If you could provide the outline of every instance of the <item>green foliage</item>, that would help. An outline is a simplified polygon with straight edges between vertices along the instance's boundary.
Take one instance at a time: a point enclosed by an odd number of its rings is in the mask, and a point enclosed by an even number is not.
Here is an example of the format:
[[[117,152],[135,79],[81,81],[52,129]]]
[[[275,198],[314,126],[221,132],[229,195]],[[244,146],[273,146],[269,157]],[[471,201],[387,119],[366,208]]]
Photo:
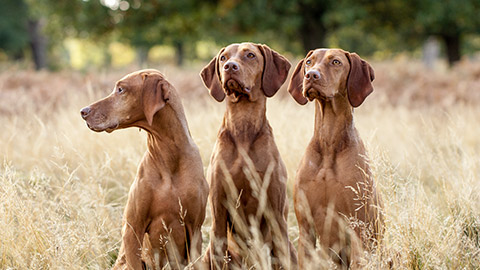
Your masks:
[[[141,46],[150,47],[157,44],[173,44],[177,42],[189,42],[194,41],[200,38],[200,33],[199,28],[204,15],[202,2],[190,0],[180,0],[174,1],[156,0],[142,3],[135,7],[123,11],[117,10],[114,13],[122,18],[116,27],[121,34],[122,38],[135,46]]]
[[[146,57],[148,50],[158,44],[174,46],[179,64],[183,57],[196,58],[196,47],[199,40],[210,44],[226,45],[233,42],[250,41],[269,44],[278,50],[303,56],[308,50],[320,47],[339,47],[365,55],[389,55],[401,51],[418,51],[427,36],[436,35],[445,42],[448,56],[454,61],[459,55],[462,48],[466,53],[478,50],[480,26],[480,0],[448,0],[444,1],[430,0],[388,0],[384,1],[366,0],[211,0],[204,1],[186,0],[115,0],[76,0],[68,1],[46,0],[4,0],[0,12],[0,48],[11,55],[21,55],[28,43],[27,19],[44,19],[47,23],[45,32],[48,36],[50,50],[58,51],[64,39],[70,37],[93,40],[102,48],[115,39],[128,44],[137,49],[140,57]]]
[[[28,45],[27,17],[28,13],[27,5],[23,1],[11,0],[4,0],[0,6],[0,49],[1,49],[17,58],[22,56],[24,50]]]
[[[59,38],[63,39],[67,37],[74,37],[94,39],[103,39],[113,32],[116,22],[116,18],[113,11],[107,7],[101,4],[100,0],[82,0],[68,1],[42,0],[44,11],[43,15],[48,16],[50,26],[53,26],[49,34],[56,34]]]
[[[428,0],[417,1],[413,0],[395,0],[381,1],[363,0],[359,3],[367,9],[368,16],[365,19],[369,28],[376,32],[385,31],[392,33],[398,37],[398,43],[390,43],[394,46],[403,45],[403,49],[411,50],[421,46],[426,37],[434,35],[444,41],[446,51],[450,65],[460,59],[460,52],[464,39],[467,34],[474,34],[478,35],[480,32],[480,2],[477,0],[448,0],[444,1]]]
[[[447,0],[443,1],[427,0],[418,1],[418,11],[415,15],[416,22],[421,26],[421,31],[426,34],[445,35],[452,35],[460,33],[470,33],[474,32],[478,33],[480,30],[480,18],[478,15],[480,11],[480,1],[476,0]]]
[[[381,28],[386,28],[392,31],[398,31],[400,35],[410,38],[429,35],[440,35],[479,32],[480,24],[480,18],[478,14],[480,11],[480,2],[476,0],[448,0],[444,1],[428,0],[417,1],[413,0],[395,0],[381,1],[363,0],[359,2],[366,9],[368,14],[367,21],[369,26],[376,29]]]
[[[295,1],[287,0],[278,0],[274,1],[262,0],[231,1],[226,0],[218,2],[216,6],[212,5],[210,8],[213,12],[206,22],[204,27],[206,35],[210,39],[221,44],[226,44],[234,42],[251,41],[261,43],[268,43],[282,46],[288,50],[295,50],[295,41],[294,37],[300,23],[298,16],[296,16],[296,5]]]

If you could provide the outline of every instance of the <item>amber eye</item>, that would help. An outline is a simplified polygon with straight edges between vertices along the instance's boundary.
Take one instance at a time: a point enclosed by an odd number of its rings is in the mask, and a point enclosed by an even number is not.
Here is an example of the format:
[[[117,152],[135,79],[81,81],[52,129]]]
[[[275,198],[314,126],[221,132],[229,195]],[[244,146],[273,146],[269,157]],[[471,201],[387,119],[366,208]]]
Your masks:
[[[337,66],[342,64],[339,60],[335,59],[332,61],[333,66],[334,65],[338,65]]]
[[[310,66],[312,61],[309,59],[305,62],[307,66]]]
[[[248,52],[247,57],[251,59],[255,58],[255,54],[251,53],[249,53]]]
[[[226,60],[226,57],[222,55],[220,58],[220,62],[221,60],[222,62]]]

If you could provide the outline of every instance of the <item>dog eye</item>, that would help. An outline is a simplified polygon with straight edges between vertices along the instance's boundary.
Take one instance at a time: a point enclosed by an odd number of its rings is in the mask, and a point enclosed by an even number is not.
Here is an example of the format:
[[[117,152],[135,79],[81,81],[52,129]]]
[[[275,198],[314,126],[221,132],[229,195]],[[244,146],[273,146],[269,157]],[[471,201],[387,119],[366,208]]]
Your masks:
[[[255,56],[256,55],[252,53],[248,53],[247,56],[248,58],[253,59]]]
[[[125,91],[124,88],[120,87],[118,87],[117,92],[119,93],[123,93]]]
[[[341,62],[339,60],[335,59],[332,61],[333,66],[334,65],[341,65]]]
[[[222,55],[220,58],[220,62],[221,60],[222,62],[226,60],[226,57]]]
[[[311,60],[310,59],[305,62],[307,66],[311,65]]]

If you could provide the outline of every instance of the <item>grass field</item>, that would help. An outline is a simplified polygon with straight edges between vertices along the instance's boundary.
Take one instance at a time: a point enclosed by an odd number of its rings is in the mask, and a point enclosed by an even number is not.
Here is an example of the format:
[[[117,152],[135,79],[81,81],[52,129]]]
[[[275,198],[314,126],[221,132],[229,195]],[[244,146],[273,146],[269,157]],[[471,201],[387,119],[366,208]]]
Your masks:
[[[121,217],[130,184],[134,178],[137,166],[145,149],[146,132],[133,129],[116,131],[110,134],[91,132],[79,115],[80,109],[108,93],[116,80],[135,69],[92,73],[61,72],[57,73],[25,71],[4,67],[0,73],[0,239],[0,269],[105,269],[111,266],[117,255],[120,241]],[[396,62],[372,63],[376,72],[375,91],[355,113],[356,126],[368,148],[372,169],[385,205],[386,230],[384,246],[374,254],[367,254],[367,269],[384,269],[387,257],[392,261],[395,269],[480,269],[480,64],[464,62],[452,70],[427,71],[419,64],[400,59]],[[199,66],[180,70],[173,67],[158,67],[176,87],[182,96],[192,135],[199,148],[206,169],[225,107],[209,97],[198,76]],[[313,131],[313,104],[302,106],[296,104],[283,87],[278,95],[268,101],[267,116],[273,128],[277,144],[288,170],[289,180],[289,200],[297,166]],[[298,230],[292,206],[289,218],[289,238],[297,245]],[[209,217],[204,225],[204,242],[208,241]]]

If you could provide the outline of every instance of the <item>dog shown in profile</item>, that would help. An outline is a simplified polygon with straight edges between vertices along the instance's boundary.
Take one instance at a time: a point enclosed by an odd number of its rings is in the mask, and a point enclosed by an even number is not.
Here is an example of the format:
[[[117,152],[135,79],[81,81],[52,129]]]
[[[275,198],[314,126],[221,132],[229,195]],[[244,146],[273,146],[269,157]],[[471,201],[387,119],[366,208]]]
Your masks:
[[[226,99],[226,110],[212,155],[207,175],[210,186],[210,198],[212,218],[211,240],[204,261],[210,264],[210,269],[225,269],[224,259],[225,255],[233,257],[233,263],[238,263],[238,258],[247,258],[248,248],[237,243],[247,243],[251,237],[249,229],[255,227],[260,231],[262,239],[271,251],[273,267],[277,269],[281,267],[286,268],[296,264],[296,253],[288,238],[286,216],[288,209],[286,190],[287,172],[274,140],[272,129],[266,117],[266,100],[275,94],[286,80],[290,66],[288,60],[265,45],[249,43],[232,44],[222,49],[201,72],[202,80],[213,98],[220,102]],[[255,186],[264,191],[265,205],[265,212],[262,212],[259,191]],[[233,188],[238,191],[237,197],[228,190]],[[233,202],[236,206],[228,207],[228,201]],[[239,223],[244,224],[246,228],[241,230]],[[251,178],[259,179],[258,183]]]
[[[163,269],[169,262],[172,269],[182,269],[201,255],[201,227],[205,218],[205,211],[208,194],[208,185],[204,177],[202,163],[198,149],[190,134],[181,101],[174,87],[156,70],[148,69],[131,73],[117,82],[112,93],[108,96],[82,109],[81,115],[91,130],[98,132],[104,131],[111,132],[117,129],[136,127],[143,129],[148,133],[147,150],[139,166],[137,175],[131,186],[123,217],[122,242],[118,257],[113,269]],[[142,258],[142,252],[148,255]]]
[[[323,248],[331,254],[337,262],[345,267],[355,267],[358,263],[358,257],[364,245],[371,239],[380,234],[381,230],[380,199],[373,181],[368,162],[365,147],[353,123],[353,108],[361,105],[365,99],[373,90],[374,71],[370,65],[356,54],[338,49],[316,49],[308,53],[306,57],[299,62],[292,76],[288,89],[293,98],[300,104],[304,105],[309,101],[315,101],[315,122],[314,133],[297,171],[294,192],[294,204],[300,232],[299,238],[298,255],[300,269],[305,269],[307,260],[313,253],[317,239]],[[356,225],[349,226],[352,220]]]

